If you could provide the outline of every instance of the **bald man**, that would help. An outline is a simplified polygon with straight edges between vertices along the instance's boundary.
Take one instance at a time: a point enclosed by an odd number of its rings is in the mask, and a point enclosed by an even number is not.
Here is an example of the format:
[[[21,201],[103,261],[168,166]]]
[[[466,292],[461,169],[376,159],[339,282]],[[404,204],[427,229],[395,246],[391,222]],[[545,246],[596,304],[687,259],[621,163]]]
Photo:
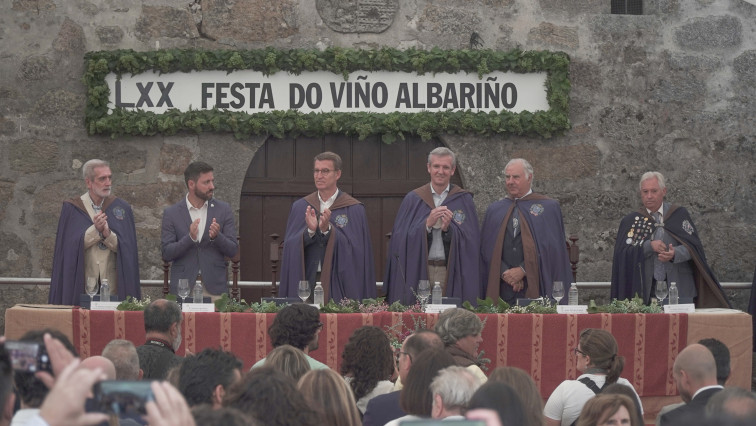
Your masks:
[[[705,408],[708,401],[712,396],[724,388],[717,383],[717,373],[715,360],[710,350],[701,344],[696,343],[688,346],[680,352],[674,363],[673,374],[680,396],[686,404],[661,416],[659,425],[664,426],[681,424],[691,419],[701,419],[705,414]]]
[[[102,356],[91,356],[81,361],[80,368],[95,369],[100,368],[106,376],[106,380],[116,380],[116,370],[115,366],[111,360]]]

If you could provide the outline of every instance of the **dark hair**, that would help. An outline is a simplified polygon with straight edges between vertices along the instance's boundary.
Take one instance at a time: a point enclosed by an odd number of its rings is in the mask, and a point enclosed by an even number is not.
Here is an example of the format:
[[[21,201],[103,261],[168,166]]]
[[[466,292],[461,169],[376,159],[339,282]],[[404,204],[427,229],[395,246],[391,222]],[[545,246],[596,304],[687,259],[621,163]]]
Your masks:
[[[585,404],[576,423],[577,426],[593,426],[613,415],[623,406],[627,409],[631,422],[631,426],[642,426],[643,424],[634,408],[634,404],[628,396],[620,394],[605,394],[603,393],[588,400]]]
[[[394,364],[393,351],[387,335],[380,328],[372,326],[363,326],[353,332],[344,348],[342,355],[341,375],[351,375],[352,379],[349,383],[354,394],[354,398],[358,400],[372,391],[379,381],[389,379],[394,371]]]
[[[544,422],[543,407],[543,401],[536,385],[531,376],[525,371],[516,367],[496,367],[488,378],[488,382],[498,382],[506,384],[517,390],[523,405],[523,412],[524,420],[523,425],[534,426],[543,426]]]
[[[326,151],[319,154],[314,157],[314,161],[332,161],[335,170],[341,170],[342,166],[342,159],[338,154],[331,152]]]
[[[612,334],[605,330],[601,329],[586,328],[581,332],[579,342],[581,351],[590,357],[590,366],[607,370],[606,384],[616,383],[624,367],[624,357],[618,354],[618,346],[616,341]]]
[[[431,417],[433,396],[429,386],[440,370],[456,364],[453,358],[449,353],[442,349],[432,348],[423,351],[413,358],[411,367],[408,372],[406,382],[400,393],[400,407],[408,414],[412,414],[424,417]]]
[[[210,404],[202,404],[194,407],[191,410],[196,425],[209,426],[255,426],[263,423],[258,423],[253,420],[237,409],[229,407],[225,407],[214,409]]]
[[[0,348],[0,409],[4,408],[8,397],[12,391],[12,377],[13,370],[12,370],[10,358],[3,344]]]
[[[273,367],[297,381],[311,369],[307,357],[302,350],[289,345],[282,345],[273,349],[266,357],[264,365]]]
[[[212,396],[216,386],[221,385],[227,390],[236,377],[235,372],[241,369],[243,363],[231,353],[218,349],[206,348],[198,354],[185,358],[181,365],[179,373],[179,390],[184,396],[190,406],[205,403],[212,403]]]
[[[624,395],[630,398],[634,406],[639,419],[643,420],[643,415],[641,409],[641,403],[635,393],[633,389],[629,386],[618,383],[614,383],[607,386],[602,390],[601,394],[619,394]]]
[[[301,393],[297,390],[294,380],[272,367],[262,366],[249,371],[243,378],[228,389],[223,400],[223,406],[236,408],[240,410],[262,424],[274,426],[281,425],[318,425],[322,424],[320,417],[310,407]]]
[[[748,390],[737,387],[726,387],[715,394],[707,401],[706,410],[707,417],[717,419],[730,418],[736,420],[749,420],[751,425],[756,419],[756,394]]]
[[[521,400],[516,391],[510,386],[501,382],[489,381],[481,386],[473,395],[468,404],[468,410],[483,408],[493,410],[497,412],[502,426],[517,426],[525,424],[524,408]]]
[[[312,306],[305,304],[299,303],[286,306],[277,313],[272,324],[267,330],[274,348],[285,344],[291,345],[299,349],[304,350],[320,327],[320,314],[318,309]]]
[[[722,342],[714,338],[707,338],[699,341],[698,343],[701,344],[709,349],[714,357],[716,366],[716,375],[718,384],[724,386],[724,385],[731,373],[731,361],[730,352],[727,346]]]
[[[360,424],[360,415],[352,391],[341,376],[332,369],[316,369],[307,373],[299,380],[297,387],[313,409],[321,410],[322,424],[333,426],[351,426]]]
[[[403,348],[405,352],[409,353],[414,360],[422,351],[433,348],[438,349],[444,349],[444,344],[439,335],[435,331],[427,329],[419,329],[405,339]]]
[[[182,318],[181,309],[177,303],[166,299],[158,299],[149,304],[144,311],[144,325],[146,333],[153,332],[157,332],[168,333],[172,324],[181,322]]]
[[[25,405],[30,408],[37,408],[41,406],[49,391],[48,387],[41,381],[35,377],[35,373],[16,371],[14,373],[14,381],[16,388],[18,394]],[[66,335],[56,329],[45,329],[41,330],[32,330],[25,333],[19,340],[21,341],[38,343],[44,346],[44,334],[48,333],[54,338],[58,340],[75,356],[77,356],[76,350]]]
[[[212,172],[214,170],[212,166],[204,162],[199,161],[190,163],[185,170],[184,175],[185,183],[188,188],[188,183],[191,179],[191,181],[197,181],[200,175],[206,173]]]

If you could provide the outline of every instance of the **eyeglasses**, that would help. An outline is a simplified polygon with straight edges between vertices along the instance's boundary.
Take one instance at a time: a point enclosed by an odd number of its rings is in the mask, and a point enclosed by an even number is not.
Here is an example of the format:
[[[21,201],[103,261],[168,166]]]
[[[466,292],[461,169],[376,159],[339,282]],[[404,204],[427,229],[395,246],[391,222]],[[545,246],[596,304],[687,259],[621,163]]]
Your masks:
[[[395,354],[395,359],[398,365],[398,363],[401,357],[401,355],[405,355],[410,358],[410,361],[412,361],[412,358],[410,353],[401,351]]]
[[[332,170],[325,168],[327,169],[313,169],[313,174],[316,175],[328,176],[332,171]]]
[[[587,354],[580,350],[576,347],[574,349],[575,354],[578,355],[587,356]]]

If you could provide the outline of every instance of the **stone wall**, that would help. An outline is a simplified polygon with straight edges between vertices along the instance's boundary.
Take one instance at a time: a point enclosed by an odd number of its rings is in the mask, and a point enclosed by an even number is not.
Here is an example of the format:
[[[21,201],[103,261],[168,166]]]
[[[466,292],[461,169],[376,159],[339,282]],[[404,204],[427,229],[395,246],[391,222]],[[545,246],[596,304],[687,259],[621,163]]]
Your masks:
[[[507,50],[512,48],[562,50],[571,56],[570,132],[555,138],[444,136],[441,140],[458,153],[466,187],[475,192],[480,216],[488,204],[504,195],[503,166],[515,156],[529,158],[535,167],[535,190],[561,200],[567,232],[581,237],[580,281],[609,281],[611,254],[619,218],[638,207],[637,180],[645,170],[661,170],[668,178],[668,200],[689,207],[706,248],[709,262],[722,281],[751,281],[756,259],[756,200],[754,196],[756,147],[756,6],[742,0],[646,0],[642,16],[610,15],[608,0],[447,0],[379,1],[381,7],[367,8],[360,2],[285,0],[178,0],[9,0],[0,3],[0,200],[0,276],[48,278],[61,200],[84,192],[80,164],[94,156],[112,161],[116,193],[131,203],[135,211],[143,279],[161,278],[159,237],[162,209],[183,195],[182,169],[189,161],[202,159],[216,166],[217,196],[238,209],[242,179],[264,136],[239,140],[228,134],[213,134],[119,138],[87,135],[84,125],[85,88],[81,80],[85,51],[125,48],[143,50],[174,47],[219,49],[352,47],[357,48],[468,48],[474,32],[484,48]]]

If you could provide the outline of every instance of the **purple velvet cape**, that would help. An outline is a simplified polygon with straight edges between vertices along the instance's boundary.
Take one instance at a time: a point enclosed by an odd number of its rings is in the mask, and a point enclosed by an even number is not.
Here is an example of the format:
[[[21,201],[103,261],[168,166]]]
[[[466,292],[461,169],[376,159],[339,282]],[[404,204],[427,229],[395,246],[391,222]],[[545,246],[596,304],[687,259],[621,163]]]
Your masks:
[[[727,308],[731,307],[720,284],[708,265],[703,248],[688,211],[684,208],[673,204],[664,216],[664,228],[666,233],[671,236],[680,244],[686,247],[691,255],[692,267],[697,294],[695,305],[699,308]],[[611,288],[611,297],[621,300],[634,297],[635,293],[644,294],[641,285],[640,274],[645,273],[642,243],[636,246],[626,243],[628,232],[634,221],[635,216],[644,216],[653,219],[644,207],[622,218],[616,239],[613,260]],[[640,261],[641,269],[637,266]]]
[[[80,305],[80,295],[85,293],[84,244],[84,234],[93,223],[80,198],[76,197],[63,203],[58,225],[53,262],[49,300],[49,304]],[[103,202],[103,211],[107,214],[109,229],[118,236],[118,251],[116,255],[116,269],[118,277],[118,300],[125,300],[126,296],[141,297],[137,244],[133,213],[129,204],[122,199],[110,196]]]
[[[566,291],[573,279],[569,262],[562,215],[558,201],[533,192],[517,201],[521,221],[522,237],[528,285],[526,296],[532,298],[543,296],[551,297],[553,281],[562,281]],[[481,233],[481,272],[482,282],[487,284],[486,296],[498,300],[499,294],[502,243],[504,234],[515,204],[513,199],[508,197],[491,204],[487,210]]]
[[[428,279],[427,259],[428,255],[428,236],[425,223],[430,211],[435,208],[429,183],[408,193],[401,204],[395,220],[391,237],[384,282],[388,304],[397,301],[405,305],[411,305],[417,301],[412,289],[416,291],[418,280]],[[480,242],[479,224],[472,194],[452,184],[449,194],[441,205],[447,206],[455,215],[447,231],[451,233],[451,243],[448,256],[446,295],[476,304],[482,293],[479,271],[479,263],[478,250]]]
[[[321,283],[324,289],[324,301],[332,299],[338,302],[344,298],[359,300],[376,297],[376,285],[371,240],[364,206],[358,201],[344,192],[339,190],[339,194],[331,208],[331,230],[326,249],[325,258],[321,267]],[[281,278],[279,293],[280,297],[298,297],[298,281],[305,279],[305,265],[303,241],[303,233],[306,232],[305,212],[308,204],[319,213],[319,204],[317,192],[315,192],[294,202],[289,214],[284,241]]]

